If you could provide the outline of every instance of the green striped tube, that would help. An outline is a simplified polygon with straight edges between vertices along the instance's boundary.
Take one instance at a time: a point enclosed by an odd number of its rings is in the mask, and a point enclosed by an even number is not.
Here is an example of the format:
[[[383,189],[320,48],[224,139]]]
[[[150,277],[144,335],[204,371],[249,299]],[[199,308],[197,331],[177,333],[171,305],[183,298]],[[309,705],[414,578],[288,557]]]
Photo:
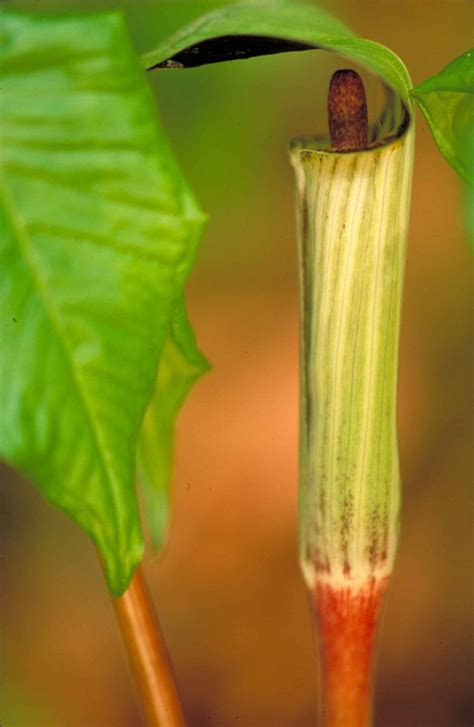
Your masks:
[[[391,572],[397,547],[400,500],[400,482],[396,422],[399,327],[412,172],[413,126],[411,122],[398,136],[359,152],[334,152],[325,148],[319,139],[300,139],[291,144],[291,159],[296,172],[299,231],[299,256],[302,322],[301,339],[300,505],[300,561],[305,580],[310,589],[322,581],[336,587],[361,587],[372,579],[385,579]]]

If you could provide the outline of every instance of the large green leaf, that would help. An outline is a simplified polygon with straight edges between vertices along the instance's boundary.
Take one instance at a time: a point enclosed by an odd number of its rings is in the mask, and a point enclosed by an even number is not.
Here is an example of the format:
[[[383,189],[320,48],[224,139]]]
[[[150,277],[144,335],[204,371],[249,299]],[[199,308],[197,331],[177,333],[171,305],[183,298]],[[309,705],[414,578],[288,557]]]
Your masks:
[[[189,67],[226,60],[232,60],[273,53],[321,48],[339,53],[359,63],[377,75],[392,89],[397,93],[410,112],[411,106],[408,93],[411,84],[406,68],[396,55],[380,44],[367,40],[356,38],[348,28],[328,13],[316,7],[282,0],[252,0],[219,9],[199,18],[141,57],[146,68],[176,68]]]
[[[169,336],[171,317],[191,264],[203,218],[178,172],[156,120],[153,100],[135,57],[120,14],[30,16],[4,11],[0,14],[2,42],[0,46],[0,270],[0,455],[36,482],[45,496],[72,516],[91,535],[102,555],[110,588],[115,595],[125,590],[143,549],[134,482],[135,450],[139,429],[154,388],[158,358]]]
[[[169,519],[169,488],[171,480],[175,420],[186,397],[196,380],[209,369],[209,364],[197,348],[195,337],[189,322],[183,299],[181,297],[175,304],[170,328],[159,364],[155,391],[145,416],[139,440],[138,453],[139,476],[144,498],[145,511],[153,544],[157,547],[161,545]]]
[[[454,60],[438,73],[418,85],[410,92],[419,105],[429,125],[436,143],[447,160],[466,181],[474,185],[474,50],[470,50]]]

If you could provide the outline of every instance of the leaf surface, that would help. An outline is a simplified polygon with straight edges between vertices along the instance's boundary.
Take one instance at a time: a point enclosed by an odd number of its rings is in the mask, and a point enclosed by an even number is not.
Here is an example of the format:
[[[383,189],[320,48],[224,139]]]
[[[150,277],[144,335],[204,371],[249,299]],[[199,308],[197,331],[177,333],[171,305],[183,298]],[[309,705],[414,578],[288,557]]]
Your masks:
[[[174,306],[171,324],[159,364],[154,394],[146,413],[139,439],[138,458],[139,479],[142,489],[146,514],[153,544],[157,549],[162,543],[169,520],[169,490],[171,481],[175,423],[179,412],[190,390],[197,379],[209,369],[209,364],[197,347],[195,337],[188,318],[182,296]]]
[[[180,175],[156,119],[153,100],[128,38],[120,13],[51,16],[26,15],[0,10],[2,42],[0,46],[0,381],[0,456],[31,478],[47,498],[68,513],[93,538],[102,556],[110,589],[116,596],[124,591],[144,550],[134,483],[136,442],[144,414],[155,385],[158,359],[168,339],[173,312],[192,262],[204,219]]]
[[[438,148],[453,168],[467,181],[474,185],[474,50],[470,50],[454,60],[438,73],[416,86],[410,93],[419,105],[427,121]]]

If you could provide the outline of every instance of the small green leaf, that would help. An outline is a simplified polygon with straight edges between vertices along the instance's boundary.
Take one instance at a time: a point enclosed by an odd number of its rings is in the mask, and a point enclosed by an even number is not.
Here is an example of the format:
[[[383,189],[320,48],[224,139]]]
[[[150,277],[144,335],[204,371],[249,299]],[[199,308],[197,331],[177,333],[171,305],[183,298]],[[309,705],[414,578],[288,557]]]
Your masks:
[[[169,517],[169,488],[171,477],[175,422],[179,411],[191,388],[197,379],[209,369],[209,364],[197,348],[195,337],[189,322],[183,298],[180,296],[174,308],[169,332],[159,364],[155,391],[147,411],[139,438],[138,453],[139,478],[144,498],[145,511],[153,544],[158,548],[162,543]]]
[[[474,185],[474,50],[470,50],[449,63],[445,68],[411,90],[410,93],[419,105],[428,123],[433,136],[438,147],[451,166],[467,181]]]
[[[0,74],[0,271],[0,456],[34,480],[47,498],[68,513],[92,537],[101,552],[110,589],[117,596],[126,588],[143,550],[134,480],[136,443],[145,411],[154,390],[158,359],[169,334],[171,317],[193,260],[203,218],[180,175],[156,119],[153,99],[131,45],[120,13],[53,16],[24,15],[2,10],[1,15]]]
[[[380,77],[387,85],[399,95],[407,110],[411,113],[411,104],[408,93],[411,84],[406,68],[396,55],[380,44],[367,40],[356,38],[346,26],[327,12],[313,6],[280,0],[254,0],[224,7],[199,18],[141,57],[145,68],[181,68],[228,60],[232,60],[280,52],[308,50],[319,48],[337,52],[362,65]]]

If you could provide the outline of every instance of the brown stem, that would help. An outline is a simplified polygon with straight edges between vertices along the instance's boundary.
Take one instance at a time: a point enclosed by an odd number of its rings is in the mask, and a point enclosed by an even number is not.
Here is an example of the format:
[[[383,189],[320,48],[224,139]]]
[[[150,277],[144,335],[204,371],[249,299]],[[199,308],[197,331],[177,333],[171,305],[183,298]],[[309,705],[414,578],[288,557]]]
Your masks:
[[[127,590],[120,597],[112,599],[114,607],[140,695],[147,722],[150,727],[185,727],[185,720],[166,647],[161,632],[150,594],[140,567],[138,566]]]

